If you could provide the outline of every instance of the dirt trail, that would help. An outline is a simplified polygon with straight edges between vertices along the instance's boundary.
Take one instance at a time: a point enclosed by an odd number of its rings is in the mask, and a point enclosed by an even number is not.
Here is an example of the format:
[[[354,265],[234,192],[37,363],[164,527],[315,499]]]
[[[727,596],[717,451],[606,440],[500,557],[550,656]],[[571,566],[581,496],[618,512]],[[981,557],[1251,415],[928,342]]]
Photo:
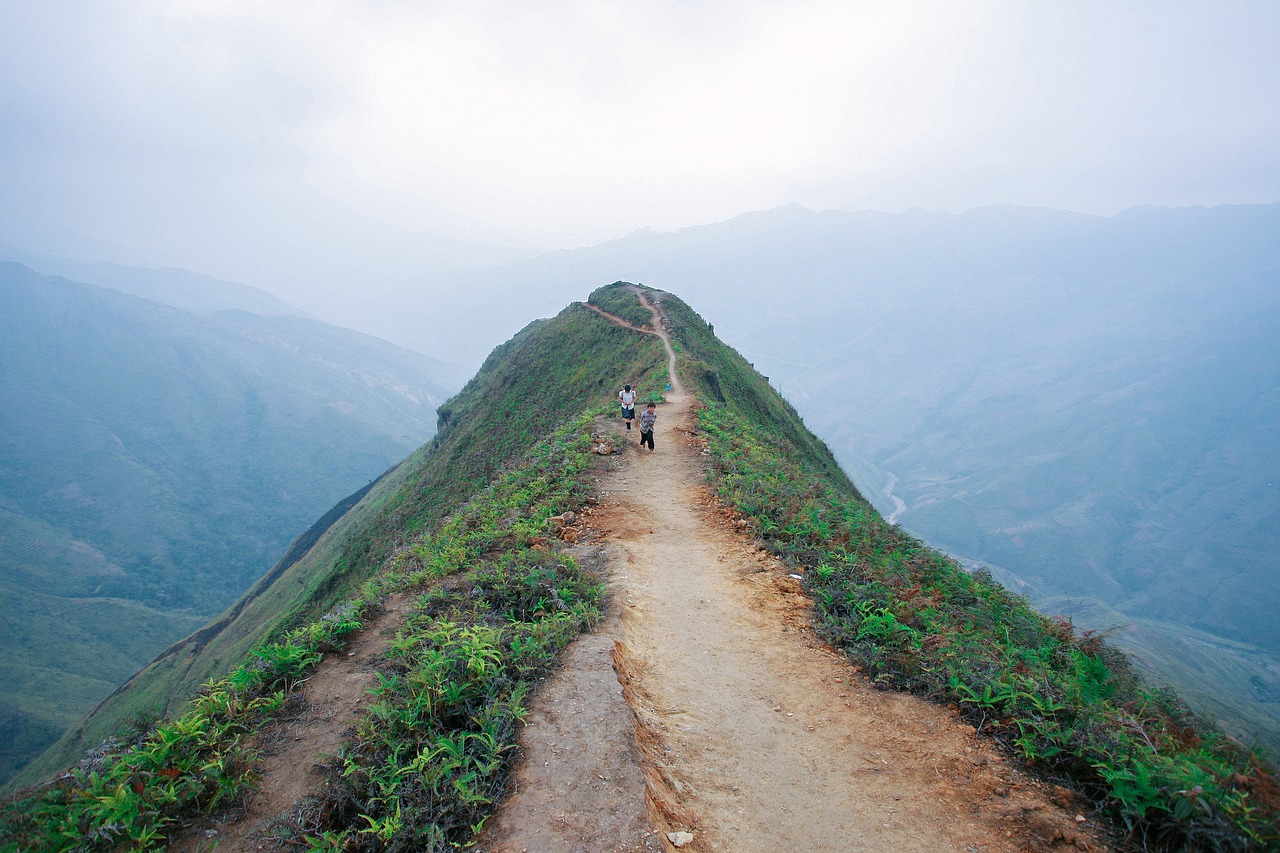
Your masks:
[[[378,661],[409,612],[412,596],[401,594],[390,597],[382,611],[376,615],[343,652],[327,655],[324,661],[289,699],[283,715],[254,739],[263,756],[258,770],[260,778],[244,809],[187,829],[187,834],[170,848],[178,853],[192,853],[216,850],[220,853],[244,853],[279,847],[270,840],[272,825],[279,818],[295,815],[303,798],[317,794],[325,783],[325,765],[339,754],[347,731],[356,723],[369,697],[367,690],[373,684]]]
[[[1022,850],[1091,845],[1070,808],[1070,794],[1024,778],[945,709],[902,695],[872,690],[846,661],[814,638],[802,587],[779,564],[753,546],[705,490],[702,449],[693,432],[692,400],[680,385],[666,332],[644,329],[666,342],[673,388],[661,410],[653,454],[612,423],[626,445],[598,476],[599,505],[582,512],[595,542],[578,547],[585,564],[602,566],[612,593],[606,622],[567,649],[563,668],[538,691],[521,736],[521,759],[508,797],[474,849],[478,851],[655,851],[675,849],[673,838],[692,851],[868,850]],[[267,837],[273,818],[294,812],[297,802],[324,784],[317,764],[336,754],[366,695],[376,661],[410,605],[398,596],[343,654],[326,660],[291,702],[294,711],[258,740],[265,755],[262,784],[243,814],[194,828],[172,848],[183,851],[278,849]],[[666,327],[655,309],[654,329]]]
[[[625,453],[600,480],[601,503],[587,518],[598,540],[609,544],[611,589],[622,613],[582,643],[616,639],[615,665],[630,704],[640,753],[619,738],[612,746],[616,757],[640,761],[647,781],[645,796],[656,829],[649,842],[701,851],[856,850],[1019,850],[1095,846],[1071,808],[1071,794],[1025,778],[946,709],[903,695],[871,689],[847,661],[815,639],[801,586],[785,569],[747,540],[704,487],[704,462],[693,429],[691,399],[676,381],[658,420],[656,453],[640,449],[629,435]],[[501,809],[480,849],[496,851],[631,850],[634,837],[614,830],[575,790],[591,788],[598,754],[610,747],[602,736],[589,748],[574,746],[557,763],[558,788],[552,797],[559,835],[539,835],[547,815],[527,812],[514,800]],[[522,734],[523,761],[516,778],[522,790],[549,784],[535,757],[551,743],[569,742],[566,732],[541,720]],[[592,687],[613,708],[622,701],[600,655],[584,659],[570,657],[560,679]],[[540,692],[534,710],[562,700],[553,683]]]

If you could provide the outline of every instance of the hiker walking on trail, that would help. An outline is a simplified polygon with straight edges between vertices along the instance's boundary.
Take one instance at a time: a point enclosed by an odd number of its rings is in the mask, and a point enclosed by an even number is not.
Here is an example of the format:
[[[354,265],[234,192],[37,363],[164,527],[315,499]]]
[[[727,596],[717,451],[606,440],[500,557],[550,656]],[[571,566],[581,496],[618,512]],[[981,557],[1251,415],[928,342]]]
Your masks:
[[[632,430],[632,420],[634,417],[634,404],[638,395],[638,390],[633,390],[631,384],[626,384],[620,392],[618,396],[621,407],[621,416],[625,420],[627,432]]]
[[[655,404],[650,403],[647,407],[646,411],[642,413],[639,420],[640,436],[640,440],[641,446],[647,445],[652,453],[654,449],[654,441],[653,432],[657,417]]]

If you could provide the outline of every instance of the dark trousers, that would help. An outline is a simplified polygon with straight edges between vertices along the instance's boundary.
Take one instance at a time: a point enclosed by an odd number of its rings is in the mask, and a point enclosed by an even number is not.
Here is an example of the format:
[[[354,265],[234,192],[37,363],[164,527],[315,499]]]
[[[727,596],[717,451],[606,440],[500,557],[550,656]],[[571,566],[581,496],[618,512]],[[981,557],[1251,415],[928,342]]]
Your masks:
[[[640,436],[641,442],[640,440],[641,446],[647,445],[651,451],[654,450],[654,433],[651,429],[650,431],[641,431]]]

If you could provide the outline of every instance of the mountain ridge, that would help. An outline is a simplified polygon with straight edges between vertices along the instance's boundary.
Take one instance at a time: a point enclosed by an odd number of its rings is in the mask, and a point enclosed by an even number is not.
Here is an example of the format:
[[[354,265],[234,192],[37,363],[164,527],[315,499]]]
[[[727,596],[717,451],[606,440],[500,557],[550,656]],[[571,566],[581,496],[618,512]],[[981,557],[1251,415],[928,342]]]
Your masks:
[[[582,536],[578,515],[592,514],[594,457],[613,453],[596,420],[612,411],[618,374],[645,390],[679,385],[649,334],[636,334],[577,305],[533,324],[491,354],[480,374],[441,410],[441,430],[317,539],[298,593],[285,590],[235,655],[227,645],[211,663],[230,675],[205,683],[178,718],[161,722],[63,776],[56,785],[7,802],[0,827],[20,838],[87,837],[96,845],[156,846],[184,831],[205,831],[209,814],[243,797],[254,776],[256,742],[326,655],[341,661],[351,637],[397,596],[414,597],[401,626],[371,678],[373,699],[360,710],[340,760],[314,778],[318,798],[275,825],[298,841],[438,849],[469,842],[506,789],[523,702],[560,649],[601,616],[603,572],[585,569],[571,543]],[[1092,801],[1089,820],[1110,821],[1138,843],[1227,849],[1277,838],[1275,780],[1267,765],[1195,719],[1168,694],[1147,689],[1121,655],[1064,621],[1045,618],[980,572],[971,573],[879,518],[786,401],[679,298],[649,290],[662,307],[685,383],[698,397],[688,453],[703,466],[726,522],[784,565],[812,600],[821,637],[847,659],[849,677],[942,700],[1029,768],[1070,777]],[[620,283],[592,292],[591,301],[616,317],[630,316],[637,288]],[[114,823],[117,805],[135,817]]]
[[[1204,703],[1242,738],[1280,745],[1280,705],[1259,701],[1250,679],[1280,680],[1280,602],[1274,601],[1274,517],[1277,445],[1267,426],[1280,419],[1274,388],[1280,357],[1275,342],[1280,204],[1183,208],[1135,208],[1110,216],[1005,206],[961,213],[818,212],[794,228],[767,211],[717,224],[610,243],[420,285],[428,299],[434,287],[484,296],[510,290],[494,316],[495,333],[539,301],[559,300],[608,276],[656,282],[699,302],[721,331],[787,395],[884,513],[896,511],[884,490],[892,473],[895,496],[908,506],[894,520],[948,551],[1034,584],[1042,601],[1085,598],[1107,587],[1117,591],[1103,603],[1135,624],[1193,625],[1256,647],[1273,661],[1228,684],[1182,685],[1208,697],[1232,695],[1230,703]],[[1236,665],[1204,651],[1207,672]],[[1102,631],[1127,622],[1104,621],[1087,626]]]
[[[148,268],[99,261],[90,263],[54,255],[28,252],[0,245],[0,259],[16,262],[49,276],[57,276],[130,294],[199,314],[206,314],[229,309],[238,309],[265,316],[291,316],[310,317],[307,313],[264,290],[238,282],[227,281],[178,267]]]

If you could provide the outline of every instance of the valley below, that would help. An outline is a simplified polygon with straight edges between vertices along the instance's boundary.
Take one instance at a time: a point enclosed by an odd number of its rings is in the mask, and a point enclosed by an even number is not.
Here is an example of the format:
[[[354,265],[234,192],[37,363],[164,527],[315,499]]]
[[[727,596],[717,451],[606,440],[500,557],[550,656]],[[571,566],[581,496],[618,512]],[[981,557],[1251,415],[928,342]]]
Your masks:
[[[76,266],[81,272],[127,282],[159,299],[171,298],[193,310],[0,262],[0,575],[0,783],[9,779],[164,649],[216,617],[268,570],[297,536],[343,497],[363,487],[434,434],[436,407],[453,390],[453,369],[401,347],[291,313],[266,316],[248,311],[289,309],[263,291],[181,272]],[[136,710],[138,725],[164,710],[163,704]]]

